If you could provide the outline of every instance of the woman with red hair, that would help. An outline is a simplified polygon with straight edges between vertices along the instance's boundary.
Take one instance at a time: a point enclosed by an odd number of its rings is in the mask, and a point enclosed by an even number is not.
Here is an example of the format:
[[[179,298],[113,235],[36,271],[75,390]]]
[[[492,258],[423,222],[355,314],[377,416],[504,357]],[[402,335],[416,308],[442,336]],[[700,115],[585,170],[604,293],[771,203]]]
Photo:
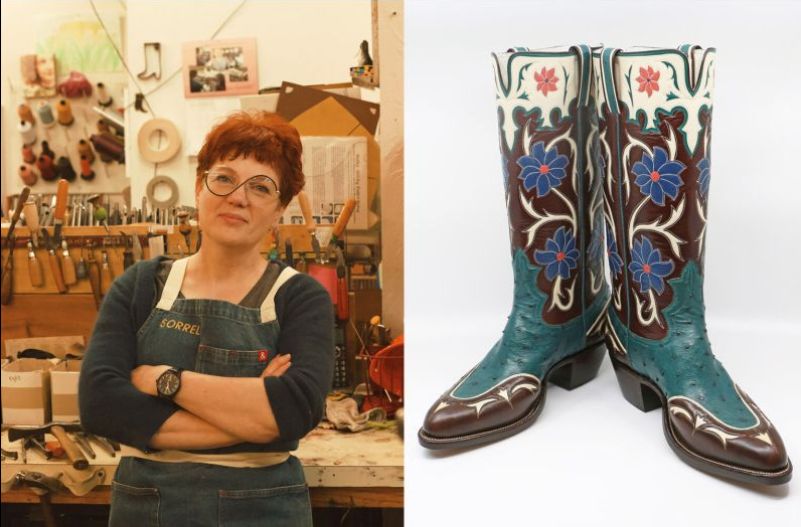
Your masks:
[[[304,186],[298,131],[276,114],[238,112],[211,129],[199,154],[195,190],[199,227],[203,233],[203,246],[192,256],[173,261],[162,256],[135,264],[114,282],[101,307],[82,368],[79,390],[81,421],[87,430],[125,444],[112,488],[110,525],[311,525],[311,511],[302,466],[290,453],[321,418],[333,371],[333,314],[330,298],[321,284],[278,261],[267,261],[260,253],[261,240],[277,225],[286,205]]]

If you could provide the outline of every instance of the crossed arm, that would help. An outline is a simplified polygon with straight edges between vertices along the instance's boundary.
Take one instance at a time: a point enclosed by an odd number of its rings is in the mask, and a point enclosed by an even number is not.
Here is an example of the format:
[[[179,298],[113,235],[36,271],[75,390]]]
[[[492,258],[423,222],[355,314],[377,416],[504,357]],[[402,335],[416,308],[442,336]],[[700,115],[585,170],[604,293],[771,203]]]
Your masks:
[[[283,375],[291,365],[291,356],[286,354],[274,358],[258,378],[223,377],[184,371],[181,376],[181,387],[173,402],[182,408],[167,419],[151,438],[149,446],[159,449],[184,449],[191,450],[224,447],[244,442],[265,443],[276,439],[280,433],[264,385],[264,377]],[[140,392],[156,397],[156,380],[170,366],[162,365],[141,365],[131,371],[131,382]]]

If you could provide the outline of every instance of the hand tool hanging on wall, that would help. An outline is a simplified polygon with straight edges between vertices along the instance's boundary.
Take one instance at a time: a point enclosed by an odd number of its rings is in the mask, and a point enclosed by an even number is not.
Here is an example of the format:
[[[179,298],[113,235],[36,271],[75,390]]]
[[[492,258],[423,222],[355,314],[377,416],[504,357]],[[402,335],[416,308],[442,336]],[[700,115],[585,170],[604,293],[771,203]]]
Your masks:
[[[342,235],[351,217],[357,203],[355,198],[351,197],[347,199],[337,219],[332,232],[331,244],[335,244]]]
[[[336,259],[337,291],[337,297],[336,310],[337,318],[341,321],[345,321],[349,319],[349,299],[348,294],[349,292],[347,280],[347,266],[343,252],[340,247],[335,246]]]
[[[64,282],[62,271],[59,259],[56,253],[56,248],[46,228],[42,228],[41,230],[45,247],[48,253],[49,266],[54,278],[58,292],[63,294],[67,292],[67,288]]]
[[[15,242],[14,231],[23,209],[24,205],[27,201],[30,191],[30,187],[24,187],[17,201],[6,236],[6,247],[8,250],[7,259],[3,267],[2,276],[0,283],[0,304],[6,305],[11,302],[13,294],[13,254],[16,243]]]
[[[151,79],[160,80],[161,76],[161,46],[159,42],[144,42],[144,51],[145,69],[136,76],[140,79],[145,80]]]
[[[56,197],[54,217],[54,240],[56,245],[60,245],[61,241],[62,230],[66,209],[68,199],[69,187],[68,181],[64,179],[60,179],[58,183]]]
[[[88,251],[88,256],[86,261],[89,279],[96,306],[98,310],[102,301],[101,282],[101,278],[100,269],[97,261],[94,256],[93,244],[89,244],[87,247]]]
[[[86,261],[84,258],[84,253],[85,247],[82,245],[80,249],[80,256],[79,260],[76,265],[76,278],[79,280],[85,279],[89,276]]]
[[[78,280],[76,266],[70,254],[68,244],[66,239],[61,241],[62,255],[62,267],[65,284],[68,286],[76,284]]]
[[[110,264],[108,251],[104,249],[101,252],[101,292],[107,292],[111,285],[114,280],[113,270]],[[106,288],[104,290],[103,286],[104,282],[106,284]],[[104,242],[105,245],[105,239]]]
[[[178,230],[183,236],[185,241],[187,252],[188,254],[192,254],[191,243],[191,236],[192,228],[188,221],[189,212],[185,210],[182,210],[177,213],[179,224]]]
[[[28,260],[29,276],[32,287],[40,287],[44,284],[43,271],[41,265],[31,241],[27,241],[28,253]]]
[[[23,207],[23,213],[25,221],[25,225],[29,228],[30,235],[34,248],[38,248],[38,232],[40,227],[39,220],[38,208],[34,199],[29,198],[25,203]]]
[[[123,253],[123,269],[126,270],[134,263],[133,257],[133,253],[130,240],[128,238],[124,238],[125,245]]]
[[[141,261],[143,256],[143,252],[139,237],[136,233],[131,235],[132,249],[132,255],[134,263]]]
[[[302,213],[304,220],[305,225],[308,231],[312,232],[316,230],[316,225],[314,221],[310,202],[308,196],[305,191],[301,191],[298,195],[298,200]]]

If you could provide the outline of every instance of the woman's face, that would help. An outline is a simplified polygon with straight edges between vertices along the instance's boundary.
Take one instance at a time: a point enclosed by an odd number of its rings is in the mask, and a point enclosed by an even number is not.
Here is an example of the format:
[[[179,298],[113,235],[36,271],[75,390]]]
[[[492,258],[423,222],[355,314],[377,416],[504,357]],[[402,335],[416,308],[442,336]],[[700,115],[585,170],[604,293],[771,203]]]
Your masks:
[[[199,225],[203,232],[204,242],[208,239],[220,244],[241,249],[249,249],[260,244],[265,235],[276,226],[284,210],[278,197],[270,198],[254,195],[254,190],[246,190],[247,185],[241,186],[225,197],[212,194],[204,181],[200,180],[196,185],[196,199]],[[219,174],[223,174],[237,185],[254,176],[261,175],[269,176],[280,189],[280,176],[271,165],[263,164],[252,158],[239,157],[232,160],[217,161],[210,169]]]

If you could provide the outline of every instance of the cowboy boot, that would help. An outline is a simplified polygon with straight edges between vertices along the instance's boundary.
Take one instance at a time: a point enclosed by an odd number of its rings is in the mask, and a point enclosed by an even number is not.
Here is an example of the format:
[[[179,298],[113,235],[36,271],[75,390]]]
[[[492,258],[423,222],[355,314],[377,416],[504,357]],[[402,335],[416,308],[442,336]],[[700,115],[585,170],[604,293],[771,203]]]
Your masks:
[[[531,424],[543,408],[548,382],[570,390],[595,378],[605,353],[603,320],[610,293],[604,275],[602,192],[596,164],[597,124],[594,108],[591,51],[586,45],[558,50],[530,51],[520,48],[492,56],[496,82],[501,154],[509,222],[514,283],[514,304],[502,336],[483,359],[433,404],[418,435],[422,446],[437,449],[472,446],[512,435]]]
[[[775,484],[789,481],[792,468],[778,432],[743,390],[735,384],[712,353],[705,325],[703,296],[704,246],[710,171],[710,141],[715,50],[685,45],[678,49],[655,49],[624,51],[607,48],[594,54],[599,107],[600,137],[607,225],[607,248],[613,291],[607,319],[610,354],[624,398],[644,412],[663,406],[663,425],[667,442],[683,461],[708,473],[745,482]]]

